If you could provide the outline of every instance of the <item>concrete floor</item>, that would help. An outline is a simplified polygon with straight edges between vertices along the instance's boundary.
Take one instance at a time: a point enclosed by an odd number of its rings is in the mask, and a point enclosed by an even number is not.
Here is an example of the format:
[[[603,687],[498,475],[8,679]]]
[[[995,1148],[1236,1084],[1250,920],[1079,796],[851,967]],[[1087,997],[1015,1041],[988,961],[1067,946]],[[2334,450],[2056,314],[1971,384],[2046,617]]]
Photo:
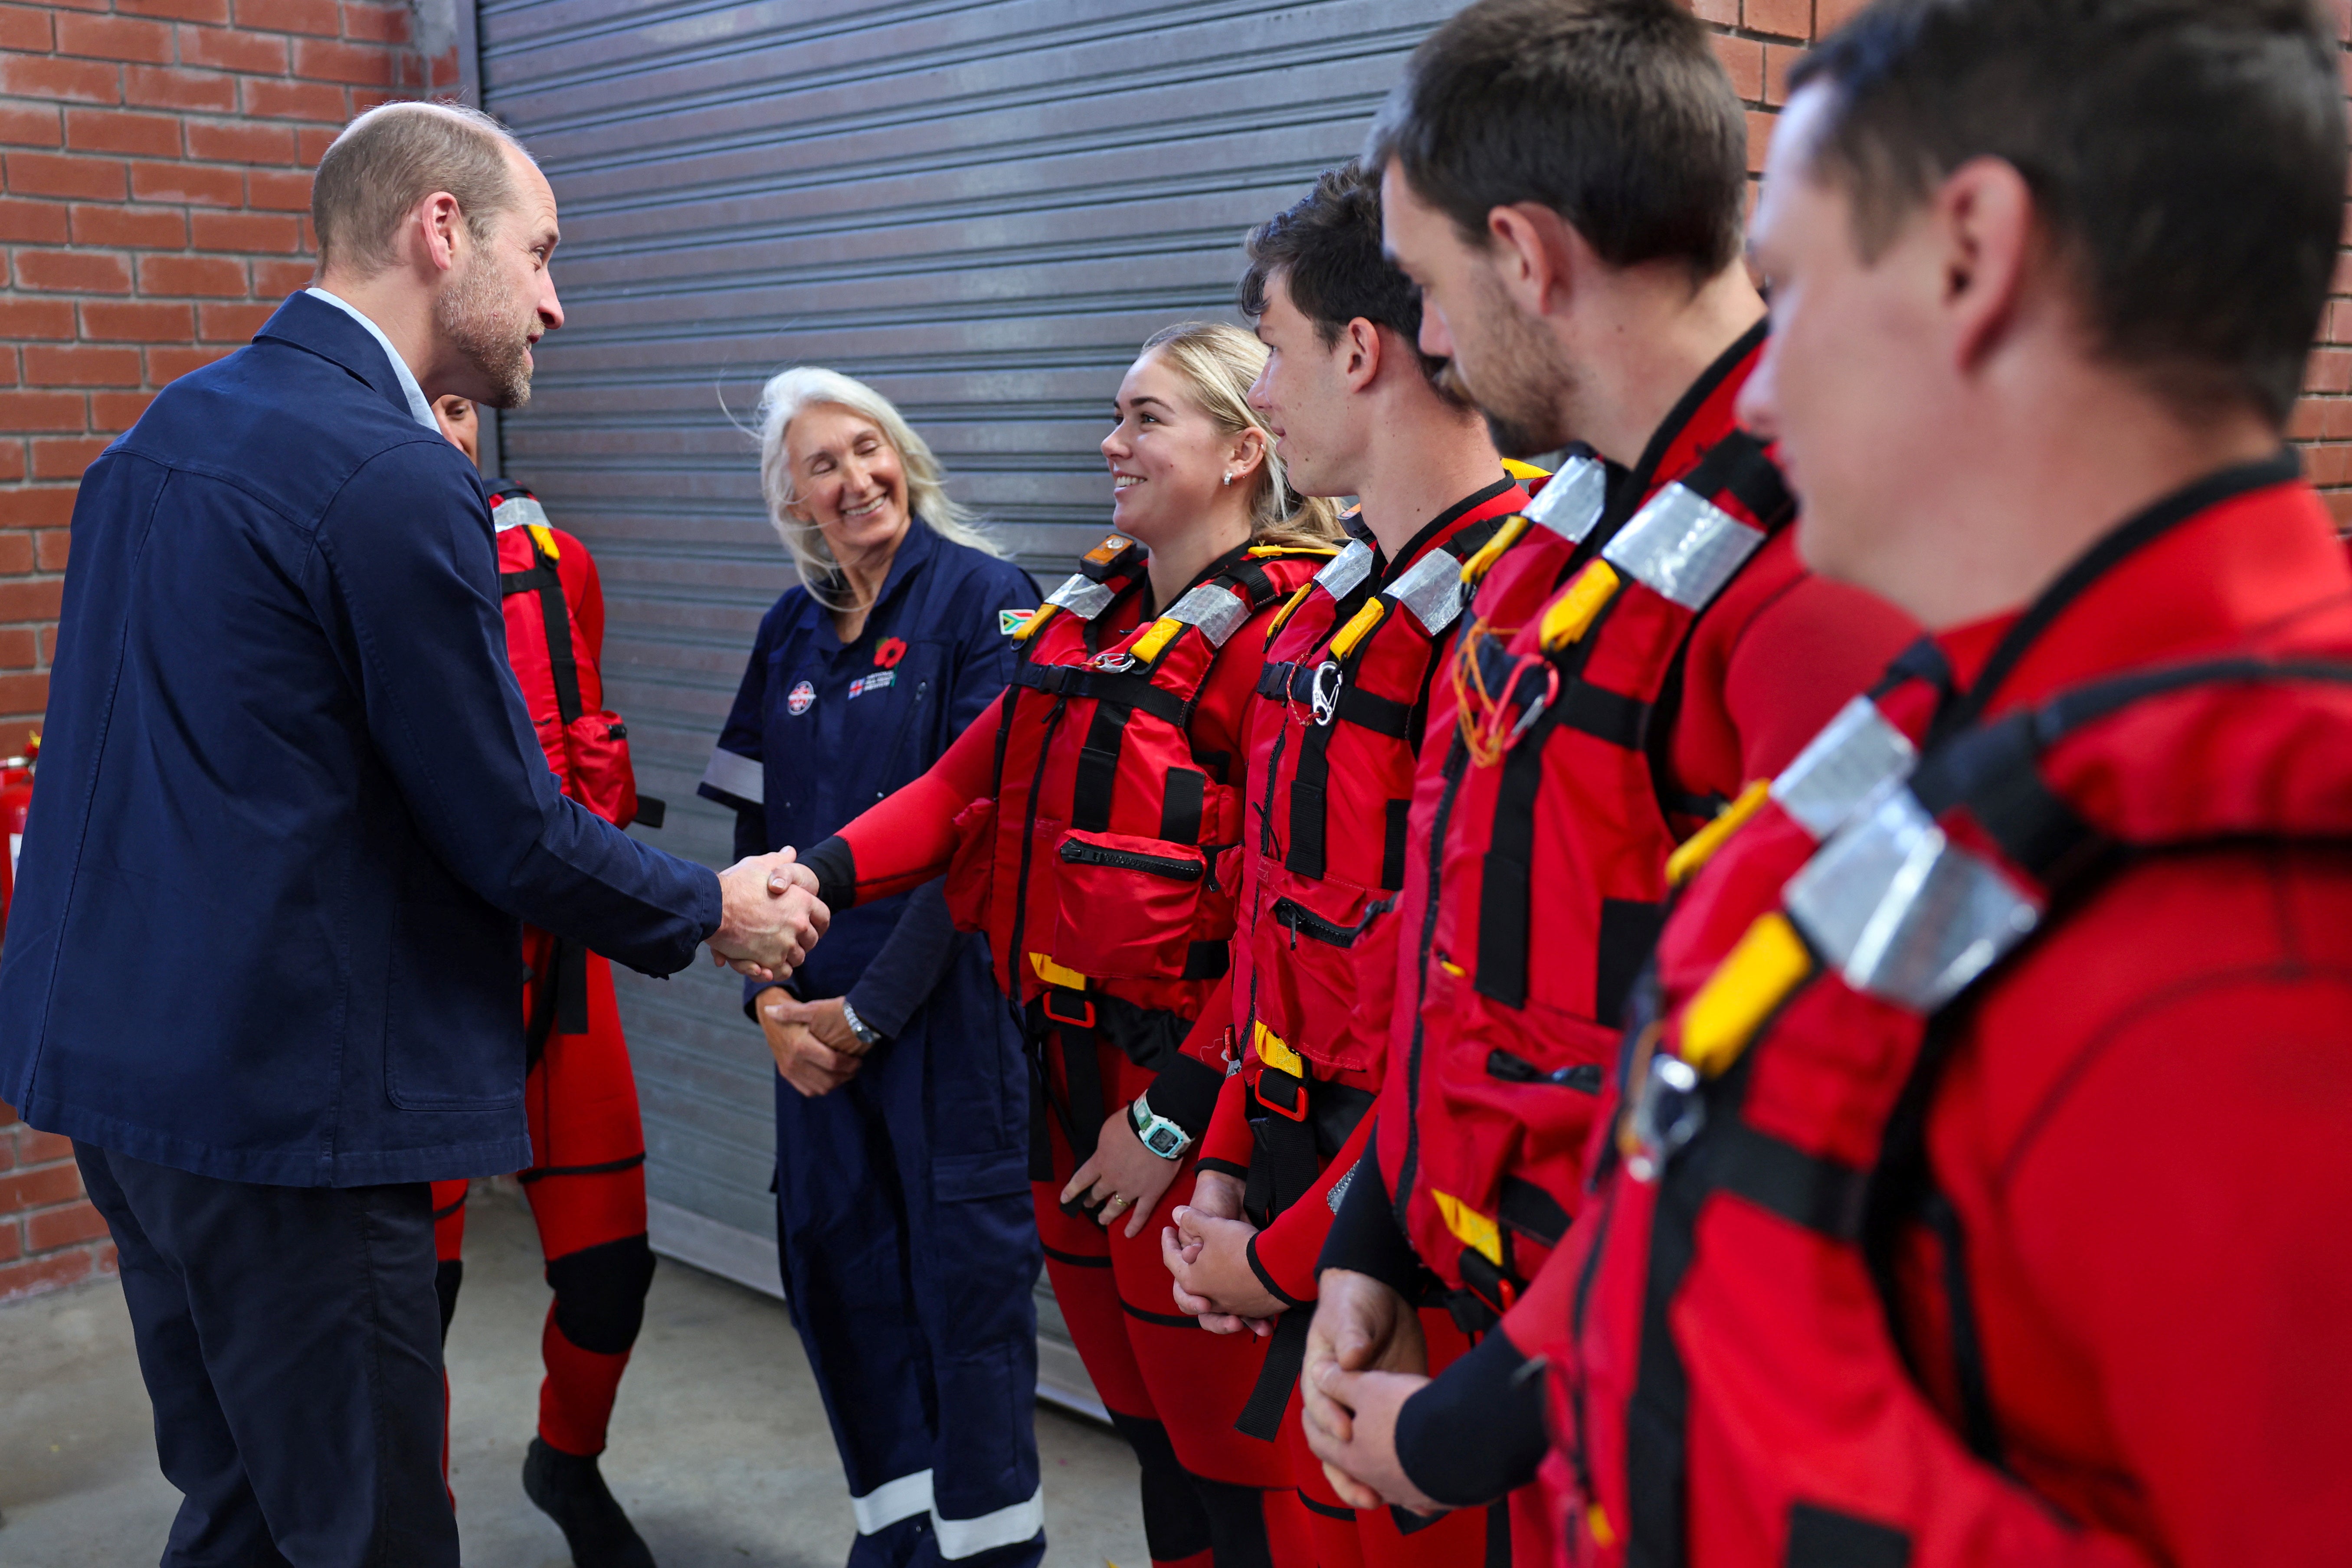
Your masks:
[[[616,1412],[604,1471],[665,1568],[829,1568],[845,1561],[855,1527],[824,1416],[801,1346],[779,1302],[666,1259],[654,1280],[646,1323]],[[156,1472],[150,1416],[119,1287],[110,1280],[0,1309],[0,1568],[119,1568],[156,1561],[179,1496]],[[452,1382],[452,1481],[468,1568],[568,1568],[560,1532],[523,1498],[518,1479],[536,1406],[539,1332],[548,1299],[530,1217],[515,1198],[478,1188],[468,1223],[466,1284],[447,1351]],[[1036,1420],[1044,1473],[1049,1563],[1060,1568],[1145,1568],[1133,1458],[1119,1438],[1096,1425],[1042,1407]]]

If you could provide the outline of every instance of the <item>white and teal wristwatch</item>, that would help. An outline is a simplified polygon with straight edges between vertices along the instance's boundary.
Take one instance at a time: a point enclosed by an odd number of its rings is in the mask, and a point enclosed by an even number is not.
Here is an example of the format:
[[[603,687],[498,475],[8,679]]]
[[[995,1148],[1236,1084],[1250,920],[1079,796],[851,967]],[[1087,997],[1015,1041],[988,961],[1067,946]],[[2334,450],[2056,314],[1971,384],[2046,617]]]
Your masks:
[[[1182,1126],[1151,1110],[1148,1103],[1148,1094],[1139,1094],[1129,1107],[1130,1121],[1143,1147],[1156,1156],[1171,1161],[1179,1159],[1194,1140]]]

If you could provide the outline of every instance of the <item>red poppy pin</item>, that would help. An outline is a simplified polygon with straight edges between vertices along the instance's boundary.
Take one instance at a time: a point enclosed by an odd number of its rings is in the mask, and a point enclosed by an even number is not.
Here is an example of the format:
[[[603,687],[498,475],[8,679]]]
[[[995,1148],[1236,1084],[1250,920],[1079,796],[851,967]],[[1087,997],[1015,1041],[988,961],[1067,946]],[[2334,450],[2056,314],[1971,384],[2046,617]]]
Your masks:
[[[887,669],[895,668],[902,659],[908,649],[908,645],[904,639],[893,636],[883,640],[877,647],[873,663],[878,668]]]

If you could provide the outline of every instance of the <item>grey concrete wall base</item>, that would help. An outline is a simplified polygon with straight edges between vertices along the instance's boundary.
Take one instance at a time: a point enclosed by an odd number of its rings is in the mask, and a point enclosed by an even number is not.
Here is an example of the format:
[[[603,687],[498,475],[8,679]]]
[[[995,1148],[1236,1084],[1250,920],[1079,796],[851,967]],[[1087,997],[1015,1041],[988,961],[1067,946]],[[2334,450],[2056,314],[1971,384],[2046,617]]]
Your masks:
[[[782,1299],[779,1249],[773,1238],[738,1229],[673,1204],[648,1199],[648,1239],[655,1253],[688,1264],[779,1300]],[[1040,1321],[1038,1398],[1060,1408],[1108,1424],[1108,1416],[1063,1327],[1058,1312],[1042,1281],[1038,1292]]]

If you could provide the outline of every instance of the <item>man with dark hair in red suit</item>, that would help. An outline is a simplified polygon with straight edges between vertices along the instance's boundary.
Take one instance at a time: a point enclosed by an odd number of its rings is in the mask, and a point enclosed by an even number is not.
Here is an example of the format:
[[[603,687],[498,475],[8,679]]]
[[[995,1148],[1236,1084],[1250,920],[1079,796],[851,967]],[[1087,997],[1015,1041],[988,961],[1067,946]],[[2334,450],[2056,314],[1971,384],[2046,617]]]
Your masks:
[[[655,1260],[647,1244],[644,1139],[634,1079],[606,958],[526,927],[523,1006],[530,1062],[525,1094],[534,1164],[520,1175],[540,1234],[553,1299],[542,1332],[543,1378],[538,1427],[523,1470],[526,1493],[562,1527],[579,1568],[649,1568],[653,1559],[597,1468],[617,1387],[640,1326]],[[488,481],[511,662],[550,762],[567,792],[617,825],[659,826],[658,804],[635,796],[622,725],[604,708],[600,670],[604,610],[596,567],[583,543],[549,523],[538,500],[511,480]],[[445,1340],[460,1289],[467,1182],[432,1184]],[[434,405],[445,434],[478,465],[477,413],[466,399],[446,396]]]

